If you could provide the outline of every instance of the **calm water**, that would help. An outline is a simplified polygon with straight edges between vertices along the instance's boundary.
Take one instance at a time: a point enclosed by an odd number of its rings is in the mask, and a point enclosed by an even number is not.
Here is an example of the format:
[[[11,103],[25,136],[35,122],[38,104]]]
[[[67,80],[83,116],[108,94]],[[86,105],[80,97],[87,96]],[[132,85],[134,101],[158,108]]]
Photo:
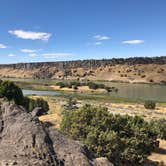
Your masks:
[[[109,86],[114,86],[118,88],[119,89],[118,93],[113,93],[109,95],[111,95],[117,97],[127,98],[131,99],[140,100],[138,99],[145,100],[154,100],[159,101],[166,102],[166,85],[158,85],[142,84],[138,84],[120,83],[108,83]]]
[[[116,87],[120,90],[116,93],[114,92],[109,94],[110,96],[118,98],[121,98],[135,100],[154,100],[164,102],[166,102],[166,86],[164,85],[156,85],[142,84],[138,84],[120,83],[114,83],[108,82],[107,85]],[[26,95],[33,95],[31,94],[40,95],[44,95],[57,96],[61,94],[61,92],[53,91],[46,91],[28,90],[23,90],[23,93]]]
[[[60,95],[60,92],[54,91],[46,91],[32,90],[26,90],[24,89],[22,90],[24,95],[36,95],[49,96],[56,96]]]

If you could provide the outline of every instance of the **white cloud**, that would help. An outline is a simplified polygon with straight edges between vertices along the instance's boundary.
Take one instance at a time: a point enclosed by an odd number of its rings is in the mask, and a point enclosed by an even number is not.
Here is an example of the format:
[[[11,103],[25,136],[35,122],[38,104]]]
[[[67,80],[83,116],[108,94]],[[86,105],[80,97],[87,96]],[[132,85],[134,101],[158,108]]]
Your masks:
[[[29,54],[30,57],[34,57],[39,56],[35,53],[33,53]]]
[[[43,57],[46,58],[58,58],[62,57],[71,56],[73,54],[69,53],[46,53],[41,55],[45,56]]]
[[[129,41],[125,41],[121,42],[124,44],[128,44],[132,45],[137,44],[143,44],[144,42],[144,40],[127,40]]]
[[[105,40],[109,40],[112,39],[108,36],[105,36],[97,35],[93,37],[95,38],[95,39],[99,41]]]
[[[0,44],[0,49],[3,48],[7,48],[7,46],[3,44]]]
[[[32,53],[37,52],[37,50],[27,49],[21,49],[20,51],[24,53]]]
[[[11,53],[12,54],[7,55],[10,57],[13,57],[17,55]]]
[[[48,41],[48,40],[51,36],[51,34],[50,33],[40,32],[27,31],[21,30],[9,30],[8,32],[13,35],[14,35],[19,38],[23,39],[38,40]]]
[[[94,45],[101,45],[103,43],[101,42],[95,42]]]

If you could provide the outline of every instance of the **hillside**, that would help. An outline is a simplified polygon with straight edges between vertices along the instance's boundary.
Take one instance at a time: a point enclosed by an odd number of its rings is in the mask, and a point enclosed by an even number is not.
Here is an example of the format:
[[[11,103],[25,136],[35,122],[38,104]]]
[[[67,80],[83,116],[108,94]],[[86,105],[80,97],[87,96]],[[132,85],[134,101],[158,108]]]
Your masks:
[[[57,62],[47,62],[29,63],[7,64],[0,65],[0,77],[28,78],[41,79],[62,79],[66,78],[71,79],[80,79],[101,80],[118,81],[131,82],[162,83],[166,83],[166,56],[162,56],[164,57],[142,58],[114,59],[92,60],[65,61]]]

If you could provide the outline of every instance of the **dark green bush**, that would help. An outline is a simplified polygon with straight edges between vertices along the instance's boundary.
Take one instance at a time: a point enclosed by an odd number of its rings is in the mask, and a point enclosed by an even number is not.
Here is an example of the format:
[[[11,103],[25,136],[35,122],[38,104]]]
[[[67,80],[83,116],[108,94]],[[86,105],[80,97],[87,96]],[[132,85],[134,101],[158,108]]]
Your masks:
[[[84,86],[88,86],[90,90],[91,89],[95,90],[100,89],[104,89],[108,92],[114,91],[117,92],[117,88],[113,87],[109,87],[104,85],[105,84],[97,84],[93,82],[84,82],[74,81],[70,82],[59,82],[55,84],[61,88],[67,87],[68,88],[72,88],[76,90],[79,88],[77,87]]]
[[[156,105],[157,104],[153,101],[145,101],[144,106],[146,109],[155,109]]]
[[[72,88],[72,85],[70,84],[69,83],[67,87],[70,89]]]
[[[76,86],[75,84],[73,87],[74,90],[77,90],[78,88],[77,84]]]
[[[27,110],[31,112],[34,108],[39,107],[41,107],[41,112],[37,115],[41,116],[39,115],[43,115],[47,113],[49,109],[49,105],[48,104],[46,100],[45,102],[45,100],[41,98],[33,99],[28,97],[24,97],[24,105],[23,105]]]
[[[105,85],[103,84],[98,84],[98,88],[103,89],[105,88]]]
[[[106,85],[105,89],[108,93],[112,91],[111,87],[107,87]]]
[[[141,165],[145,161],[147,157],[151,152],[157,145],[157,133],[151,127],[148,122],[146,122],[141,118],[137,116],[136,117],[116,115],[110,114],[107,110],[107,108],[90,106],[91,105],[86,105],[78,110],[72,111],[66,111],[63,115],[61,126],[61,130],[66,134],[74,139],[79,140],[86,144],[88,148],[92,153],[96,157],[106,157],[117,166],[125,166],[134,165],[134,166]]]
[[[94,90],[98,89],[98,84],[92,82],[88,82],[87,84],[89,88],[89,89],[93,89]]]
[[[158,138],[163,139],[165,139],[166,141],[166,119],[161,119],[157,120],[151,121],[151,125],[156,131],[158,135]]]
[[[73,81],[69,83],[71,84],[69,85],[74,86],[82,86],[80,82],[76,81]]]
[[[68,87],[69,88],[81,86],[81,83],[77,81],[74,81],[69,83],[67,82],[59,82],[55,84],[58,86],[60,86],[60,88]]]
[[[27,110],[31,111],[36,107],[41,107],[41,111],[40,115],[45,114],[48,112],[49,108],[47,101],[45,101],[45,100],[41,98],[33,99],[26,97],[24,97],[22,92],[21,88],[20,88],[12,82],[10,81],[4,81],[0,80],[0,96],[1,98],[5,98],[9,101],[14,101],[16,105],[21,105],[27,109]]]
[[[74,110],[78,108],[77,105],[77,100],[75,99],[71,96],[69,96],[67,101],[65,105],[64,106],[64,110],[67,111],[65,110],[69,111]]]
[[[59,82],[55,84],[61,88],[67,87],[69,85],[67,83],[63,82]]]
[[[10,101],[12,101],[13,100],[16,104],[21,105],[22,105],[23,99],[24,98],[23,95],[22,90],[16,85],[12,82],[10,81],[2,81],[1,79],[0,84],[0,97],[4,97],[8,99]]]

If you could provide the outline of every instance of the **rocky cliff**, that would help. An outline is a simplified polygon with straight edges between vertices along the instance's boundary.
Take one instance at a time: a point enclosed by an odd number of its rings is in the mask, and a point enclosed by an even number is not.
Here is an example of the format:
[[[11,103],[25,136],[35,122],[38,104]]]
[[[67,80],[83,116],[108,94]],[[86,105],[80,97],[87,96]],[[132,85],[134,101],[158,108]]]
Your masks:
[[[16,64],[0,65],[0,77],[5,78],[3,77],[22,78],[45,79],[62,79],[66,78],[73,79],[79,79],[102,80],[116,81],[133,82],[144,82],[148,83],[152,82],[159,83],[166,83],[166,56],[163,57],[143,58],[144,57],[138,58],[132,58],[122,59],[124,58],[116,59],[90,60],[85,60],[57,62],[52,62],[30,63],[22,63]]]
[[[25,109],[14,104],[5,103],[1,105],[0,114],[0,166],[4,166],[8,165],[10,166],[14,165],[23,166],[59,166],[63,165],[70,166],[104,166],[102,165],[109,166],[113,166],[107,159],[103,158],[94,159],[88,151],[86,147],[80,143],[73,140],[70,140],[54,129],[44,124],[38,120],[34,113],[28,113]]]
[[[93,60],[95,59],[89,60],[83,60],[69,61],[51,62],[46,62],[28,63],[9,64],[6,64],[0,65],[0,69],[5,68],[20,69],[25,70],[29,70],[40,69],[44,67],[55,67],[60,70],[67,69],[77,68],[92,69],[92,68],[95,69],[99,67],[103,67],[109,65],[119,65],[117,64],[124,65],[128,65],[147,64],[159,64],[161,65],[166,64],[166,56],[162,56],[164,57],[143,57],[126,58],[120,58],[116,59],[116,58],[111,59]]]

